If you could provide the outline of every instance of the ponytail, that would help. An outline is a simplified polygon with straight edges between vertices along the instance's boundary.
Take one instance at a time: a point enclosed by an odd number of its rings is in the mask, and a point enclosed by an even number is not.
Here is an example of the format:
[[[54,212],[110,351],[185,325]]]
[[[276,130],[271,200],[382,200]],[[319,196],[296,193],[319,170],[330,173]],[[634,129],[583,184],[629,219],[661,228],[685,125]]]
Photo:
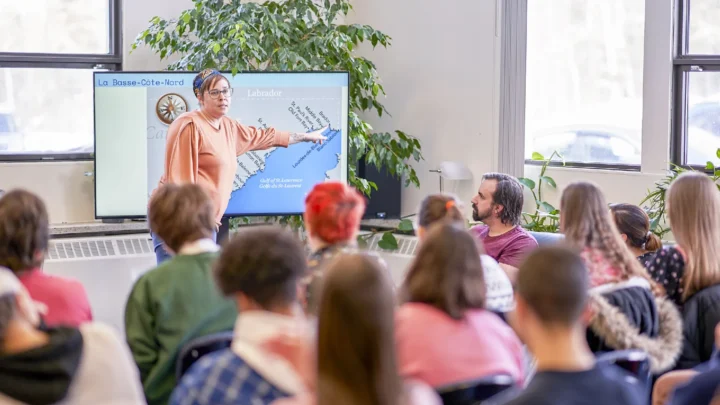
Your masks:
[[[456,201],[453,197],[441,194],[434,194],[426,197],[421,203],[418,212],[418,225],[425,228],[439,221],[444,220],[448,222],[464,222],[464,218],[458,206]]]
[[[644,243],[643,247],[645,251],[654,252],[661,249],[663,245],[661,239],[655,234],[651,232],[648,232],[645,243]]]

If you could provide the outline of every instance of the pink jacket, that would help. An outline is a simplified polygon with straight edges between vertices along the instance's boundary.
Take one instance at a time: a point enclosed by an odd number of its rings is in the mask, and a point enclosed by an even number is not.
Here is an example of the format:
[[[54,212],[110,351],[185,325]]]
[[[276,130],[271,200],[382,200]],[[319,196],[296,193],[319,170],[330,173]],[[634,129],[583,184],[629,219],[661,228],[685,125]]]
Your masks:
[[[485,310],[469,310],[463,320],[454,320],[443,312],[429,305],[417,303],[408,303],[401,306],[396,314],[396,338],[400,372],[403,377],[415,379],[426,383],[435,388],[449,384],[462,382],[495,374],[507,374],[514,378],[518,384],[523,384],[524,375],[522,345],[515,333],[497,315]]]

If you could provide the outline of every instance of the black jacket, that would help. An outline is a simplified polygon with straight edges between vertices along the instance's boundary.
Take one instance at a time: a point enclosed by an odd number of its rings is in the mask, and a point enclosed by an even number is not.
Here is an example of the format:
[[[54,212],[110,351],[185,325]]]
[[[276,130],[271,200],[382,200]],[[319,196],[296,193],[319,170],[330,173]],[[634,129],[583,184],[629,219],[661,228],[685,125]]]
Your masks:
[[[649,353],[651,371],[656,375],[673,368],[682,349],[682,325],[680,315],[674,304],[666,298],[655,297],[649,289],[649,285],[644,279],[633,279],[627,282],[604,286],[591,290],[590,299],[594,314],[588,327],[587,338],[590,349],[594,352],[602,352],[616,350],[639,349]]]
[[[720,321],[720,284],[705,288],[693,295],[683,304],[682,315],[684,326],[684,343],[682,353],[677,365],[678,369],[692,368],[710,359],[715,345],[715,327]]]
[[[12,355],[0,355],[0,393],[19,401],[31,405],[45,405],[57,403],[66,397],[74,377],[79,366],[83,349],[83,337],[78,329],[64,328],[46,330],[51,338],[47,345]]]

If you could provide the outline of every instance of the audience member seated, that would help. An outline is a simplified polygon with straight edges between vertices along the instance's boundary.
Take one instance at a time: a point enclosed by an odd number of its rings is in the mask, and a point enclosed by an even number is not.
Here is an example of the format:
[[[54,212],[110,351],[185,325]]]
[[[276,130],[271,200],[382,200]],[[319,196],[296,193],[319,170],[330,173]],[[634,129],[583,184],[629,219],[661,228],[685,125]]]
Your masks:
[[[630,250],[644,266],[648,261],[656,252],[662,248],[662,242],[659,237],[650,231],[650,222],[647,213],[641,208],[635,205],[623,203],[611,204],[610,208],[615,223],[622,238]]]
[[[304,346],[298,340],[285,336],[272,344],[276,352],[285,354],[307,378],[309,390],[306,394],[278,401],[277,405],[304,404],[369,404],[440,405],[440,398],[430,386],[418,381],[404,381],[398,371],[394,335],[394,308],[396,302],[391,281],[382,265],[374,255],[360,254],[341,254],[329,264],[325,274],[318,314],[318,333],[315,356],[309,356],[312,350],[298,350]]]
[[[486,253],[500,263],[512,282],[514,282],[518,266],[526,254],[538,246],[537,241],[520,225],[523,202],[523,187],[516,178],[505,174],[497,173],[489,173],[484,175],[477,194],[472,200],[473,216],[473,221],[480,221],[485,224],[471,228],[473,233],[481,239]]]
[[[32,404],[62,404],[85,405],[108,404],[141,405],[145,403],[136,368],[125,344],[109,327],[93,323],[83,323],[79,328],[62,326],[50,328],[41,328],[39,314],[27,291],[13,273],[9,269],[0,268],[0,405]]]
[[[520,267],[516,289],[516,310],[510,320],[522,340],[526,343],[537,360],[537,372],[524,391],[501,393],[491,402],[515,405],[565,405],[586,404],[645,405],[644,388],[637,379],[615,365],[597,363],[586,342],[583,318],[587,316],[588,290],[590,283],[589,272],[582,258],[570,250],[560,247],[542,247],[531,253]]]
[[[639,349],[648,353],[652,374],[659,374],[674,366],[682,348],[682,325],[678,309],[665,295],[661,287],[651,280],[645,269],[623,241],[611,217],[603,194],[595,185],[585,182],[575,182],[566,187],[561,198],[560,225],[567,243],[578,250],[589,272],[593,312],[588,329],[588,341],[592,351],[601,352],[614,350]]]
[[[147,400],[150,405],[166,405],[176,383],[175,366],[178,354],[184,344],[197,337],[231,329],[238,314],[232,301],[223,297],[215,285],[212,273],[212,266],[217,257],[219,248],[211,238],[216,225],[212,200],[200,186],[193,184],[167,184],[157,190],[150,201],[148,213],[150,229],[164,241],[172,257],[143,275],[134,285],[125,307],[125,324],[127,340],[139,369]]]
[[[483,253],[482,247],[478,247],[481,252],[481,262],[484,275],[484,282],[486,290],[485,299],[487,309],[499,313],[505,313],[510,311],[514,308],[513,287],[507,275],[499,265],[495,259]],[[438,194],[427,196],[421,203],[417,214],[416,235],[420,241],[424,240],[427,228],[438,221],[453,221],[465,227],[465,219],[460,211],[456,200],[449,196]]]
[[[91,308],[86,291],[81,283],[72,279],[47,274],[41,270],[49,244],[49,221],[45,204],[39,197],[28,191],[18,189],[7,192],[0,200],[0,266],[8,268],[15,273],[34,300],[43,303],[48,309],[43,315],[43,322],[49,326],[78,326],[93,319]]]
[[[522,345],[510,327],[495,314],[485,309],[486,290],[477,239],[468,233],[463,223],[441,221],[431,225],[410,268],[401,293],[402,304],[396,315],[396,340],[400,373],[405,377],[422,381],[436,388],[450,384],[473,380],[493,375],[504,374],[512,377],[518,385],[522,385],[524,376]]]
[[[676,245],[658,251],[647,263],[648,270],[653,278],[663,285],[668,294],[679,307],[695,292],[699,289],[696,283],[700,282],[706,286],[713,284],[705,277],[718,273],[718,265],[720,261],[720,218],[717,212],[718,201],[717,190],[706,187],[707,183],[702,180],[708,177],[703,173],[684,173],[671,183],[666,195],[667,216],[671,226]],[[697,269],[704,269],[704,281],[687,279],[685,275],[690,267]],[[689,285],[695,283],[694,291],[687,291]]]
[[[720,356],[716,351],[709,361],[693,369],[678,370],[667,373],[660,377],[655,385],[653,393],[653,405],[709,405],[718,392],[720,384]],[[715,346],[720,348],[720,324],[714,328]]]
[[[714,330],[720,319],[720,194],[715,183],[705,174],[688,172],[681,175],[672,182],[667,193],[668,216],[677,245],[673,254],[678,256],[677,260],[658,256],[651,268],[655,278],[681,294],[685,342],[678,368],[691,368],[709,360],[714,348]]]
[[[292,233],[273,227],[263,227],[239,232],[225,247],[215,268],[215,274],[220,290],[235,301],[239,310],[231,348],[206,355],[195,362],[181,380],[170,401],[171,405],[223,405],[268,404],[276,399],[304,392],[306,385],[302,377],[288,360],[266,349],[264,345],[268,340],[286,333],[310,334],[309,329],[304,329],[304,314],[297,296],[299,281],[306,271],[306,257],[304,249]]]
[[[319,290],[326,263],[339,253],[356,251],[356,239],[359,231],[360,223],[366,207],[365,198],[353,188],[341,182],[329,181],[315,185],[306,198],[305,204],[304,221],[307,238],[311,253],[308,259],[309,275],[303,279],[303,289],[301,299],[308,314],[313,314],[317,313]]]

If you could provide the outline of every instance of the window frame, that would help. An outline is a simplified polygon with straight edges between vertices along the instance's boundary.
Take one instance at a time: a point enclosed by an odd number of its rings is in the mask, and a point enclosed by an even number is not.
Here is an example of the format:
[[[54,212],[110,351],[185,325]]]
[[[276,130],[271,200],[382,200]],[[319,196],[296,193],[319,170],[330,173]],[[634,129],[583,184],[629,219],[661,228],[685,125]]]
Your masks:
[[[670,161],[675,165],[685,168],[709,172],[704,165],[689,165],[686,159],[688,141],[687,124],[689,110],[688,106],[690,74],[694,72],[720,72],[720,55],[694,54],[689,53],[690,33],[690,4],[691,0],[676,0],[674,17],[675,23],[673,65],[673,73],[672,84],[673,88],[672,107],[672,129],[670,147]]]
[[[0,68],[38,68],[61,69],[87,69],[94,70],[101,69],[114,71],[122,70],[123,59],[122,12],[121,0],[106,0],[109,4],[109,52],[105,54],[59,54],[26,52],[0,52]],[[64,153],[42,154],[16,154],[0,154],[0,162],[31,162],[54,161],[90,161],[94,159],[93,153]]]

